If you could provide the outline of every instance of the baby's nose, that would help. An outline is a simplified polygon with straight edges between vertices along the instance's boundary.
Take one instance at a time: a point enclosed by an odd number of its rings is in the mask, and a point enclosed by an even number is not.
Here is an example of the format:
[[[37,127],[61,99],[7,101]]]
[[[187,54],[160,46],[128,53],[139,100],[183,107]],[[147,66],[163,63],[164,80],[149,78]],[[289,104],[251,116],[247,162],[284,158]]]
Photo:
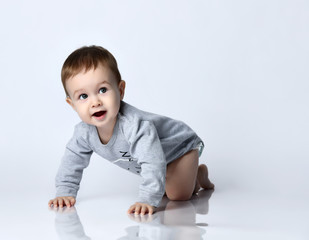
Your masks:
[[[102,103],[100,99],[96,98],[97,99],[94,99],[92,103],[92,107],[98,107],[102,105]]]

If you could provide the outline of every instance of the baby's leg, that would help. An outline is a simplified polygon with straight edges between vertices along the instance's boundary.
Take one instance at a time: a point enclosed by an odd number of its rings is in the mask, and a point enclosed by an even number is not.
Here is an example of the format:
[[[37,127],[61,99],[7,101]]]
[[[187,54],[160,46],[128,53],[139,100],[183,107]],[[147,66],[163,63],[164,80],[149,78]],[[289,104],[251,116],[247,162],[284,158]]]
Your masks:
[[[171,200],[189,200],[194,192],[196,184],[198,171],[198,160],[199,156],[198,154],[198,150],[192,150],[176,160],[167,165],[166,178],[166,186],[165,188],[167,197]]]

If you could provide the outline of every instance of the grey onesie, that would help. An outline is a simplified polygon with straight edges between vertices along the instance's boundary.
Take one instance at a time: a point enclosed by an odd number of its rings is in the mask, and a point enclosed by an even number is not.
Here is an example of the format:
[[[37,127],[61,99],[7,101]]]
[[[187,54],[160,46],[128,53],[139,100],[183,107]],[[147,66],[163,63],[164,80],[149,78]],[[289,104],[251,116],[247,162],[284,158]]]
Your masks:
[[[180,157],[189,151],[198,148],[201,155],[204,145],[202,141],[191,128],[182,122],[163,116],[142,111],[122,101],[117,120],[111,139],[107,144],[102,144],[95,126],[81,122],[75,126],[74,134],[67,145],[56,178],[56,196],[72,196],[76,197],[84,168],[88,167],[91,154],[94,152],[109,161],[117,165],[142,177],[142,182],[139,188],[139,195],[137,201],[158,207],[165,191],[165,182],[166,168],[167,164]]]

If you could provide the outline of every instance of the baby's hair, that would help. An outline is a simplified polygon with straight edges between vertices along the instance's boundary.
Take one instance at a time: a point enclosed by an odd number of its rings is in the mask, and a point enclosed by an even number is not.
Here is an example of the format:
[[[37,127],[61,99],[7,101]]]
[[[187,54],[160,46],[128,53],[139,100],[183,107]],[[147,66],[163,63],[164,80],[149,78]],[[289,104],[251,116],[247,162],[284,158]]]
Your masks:
[[[118,84],[121,80],[121,77],[116,60],[110,52],[104,48],[99,46],[91,45],[93,46],[85,46],[78,49],[71,53],[65,61],[62,68],[61,74],[61,78],[64,89],[67,97],[69,95],[66,89],[65,84],[66,80],[73,77],[82,71],[86,72],[91,69],[96,69],[100,63],[101,64],[110,69],[114,75],[114,76]]]

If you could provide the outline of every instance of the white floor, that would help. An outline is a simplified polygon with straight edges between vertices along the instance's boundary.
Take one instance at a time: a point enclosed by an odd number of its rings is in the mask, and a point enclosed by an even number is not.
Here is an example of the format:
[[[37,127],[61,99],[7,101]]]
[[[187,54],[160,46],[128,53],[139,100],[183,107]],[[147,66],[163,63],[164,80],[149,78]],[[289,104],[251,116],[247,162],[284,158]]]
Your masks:
[[[81,198],[75,208],[59,210],[50,210],[47,206],[47,196],[43,194],[35,196],[13,194],[16,198],[1,196],[0,214],[0,239],[8,240],[13,239],[113,239],[158,239],[162,240],[169,239],[251,239],[290,239],[294,240],[303,239],[309,239],[309,215],[308,198],[299,198],[295,196],[281,196],[269,194],[259,194],[251,192],[223,191],[218,190],[214,191],[202,191],[190,201],[182,202],[174,202],[163,199],[161,206],[153,216],[136,217],[125,213],[134,196],[124,195],[100,196],[92,198]]]

